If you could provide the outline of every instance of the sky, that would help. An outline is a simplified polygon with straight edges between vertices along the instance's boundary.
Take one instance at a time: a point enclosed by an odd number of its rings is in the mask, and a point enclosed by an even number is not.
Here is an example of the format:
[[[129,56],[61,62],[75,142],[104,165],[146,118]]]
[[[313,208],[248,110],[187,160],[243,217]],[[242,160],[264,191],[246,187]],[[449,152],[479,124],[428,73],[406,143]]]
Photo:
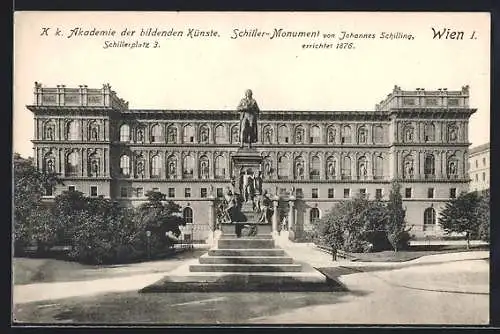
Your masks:
[[[371,110],[398,85],[405,91],[417,88],[459,90],[465,85],[470,85],[470,106],[479,110],[469,119],[469,140],[474,146],[489,142],[490,114],[490,17],[488,13],[334,13],[289,13],[254,12],[250,13],[142,12],[16,12],[14,18],[14,79],[13,150],[26,157],[32,155],[33,115],[25,106],[33,103],[34,81],[41,82],[44,87],[54,87],[60,83],[72,88],[84,84],[91,88],[101,88],[104,83],[109,83],[119,96],[129,102],[129,108],[176,109],[234,109],[247,88],[251,88],[262,110]],[[286,31],[320,32],[319,37],[270,39],[275,29]],[[183,37],[138,37],[141,29],[184,31]],[[89,30],[95,28],[99,30],[116,30],[115,36],[69,36],[72,29]],[[439,31],[464,31],[464,40],[433,39],[433,28]],[[106,42],[150,42],[150,48],[104,48]],[[268,36],[252,38],[234,38],[234,29],[264,32],[270,32]],[[191,38],[187,35],[189,29],[218,32],[216,37]],[[411,34],[415,39],[380,39],[381,32]],[[340,40],[343,31],[359,34],[375,34],[376,38],[351,38]],[[302,44],[332,44],[329,49],[303,49]],[[353,49],[336,49],[336,44],[352,42]],[[120,36],[124,29],[137,31],[131,36]],[[325,38],[322,34],[335,34],[335,38]],[[43,28],[50,28],[46,36]],[[62,33],[56,36],[57,28]],[[469,39],[474,30],[474,39]]]

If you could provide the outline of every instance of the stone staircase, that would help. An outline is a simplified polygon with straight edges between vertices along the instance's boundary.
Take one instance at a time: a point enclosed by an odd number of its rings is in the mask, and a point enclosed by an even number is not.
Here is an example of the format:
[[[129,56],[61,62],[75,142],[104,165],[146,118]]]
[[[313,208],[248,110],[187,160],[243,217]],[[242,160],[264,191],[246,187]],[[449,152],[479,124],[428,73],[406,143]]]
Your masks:
[[[254,237],[247,237],[237,238],[233,236],[225,236],[218,240],[218,245],[217,249],[213,249],[199,258],[199,264],[191,265],[190,272],[293,272],[298,272],[302,271],[302,265],[294,263],[291,257],[286,256],[284,251],[275,247],[275,242],[271,235],[258,235]]]
[[[341,284],[328,278],[318,271],[305,263],[297,263],[282,249],[276,246],[275,241],[270,234],[259,234],[255,236],[238,238],[232,234],[225,234],[217,241],[217,245],[199,258],[173,271],[162,280],[141,290],[141,292],[187,292],[260,291],[342,291],[346,290]]]

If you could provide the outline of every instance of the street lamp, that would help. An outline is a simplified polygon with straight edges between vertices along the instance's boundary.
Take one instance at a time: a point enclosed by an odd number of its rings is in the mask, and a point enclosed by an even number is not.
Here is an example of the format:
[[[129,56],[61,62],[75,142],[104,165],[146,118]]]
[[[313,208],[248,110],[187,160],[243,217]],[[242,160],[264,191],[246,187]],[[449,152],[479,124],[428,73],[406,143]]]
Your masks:
[[[151,247],[150,243],[151,231],[149,230],[146,231],[147,241],[147,249],[148,259],[152,258],[151,257]]]

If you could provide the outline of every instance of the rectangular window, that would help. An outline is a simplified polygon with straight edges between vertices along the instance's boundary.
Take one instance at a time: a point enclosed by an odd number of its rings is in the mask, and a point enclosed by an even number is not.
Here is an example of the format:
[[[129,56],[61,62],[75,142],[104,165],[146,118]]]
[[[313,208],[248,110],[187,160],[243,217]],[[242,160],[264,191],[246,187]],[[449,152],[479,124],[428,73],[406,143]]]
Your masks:
[[[68,191],[75,191],[76,190],[75,186],[68,186]]]
[[[411,198],[412,196],[412,188],[405,188],[405,198]]]
[[[142,187],[139,187],[136,189],[137,197],[143,197],[144,195],[144,191]]]
[[[47,186],[46,188],[45,186],[45,196],[52,196],[53,194],[53,190],[51,186]]]
[[[485,172],[483,172],[482,175],[482,180],[485,181]]]
[[[126,187],[121,187],[120,190],[120,197],[126,198],[127,196],[128,198],[128,188]]]
[[[483,160],[483,166],[486,166],[486,158],[483,157],[482,162]]]
[[[224,197],[223,196],[223,188],[217,188],[216,190],[216,194],[218,198]]]
[[[313,188],[312,191],[312,198],[318,198],[318,190],[317,188]]]
[[[98,193],[98,187],[96,186],[91,186],[90,189],[90,196],[93,197],[97,197]]]
[[[206,198],[207,196],[207,188],[201,188],[200,191],[200,197],[202,198]]]
[[[328,191],[328,198],[334,198],[334,188],[329,188]]]
[[[450,188],[450,198],[456,198],[456,188]]]
[[[434,198],[434,188],[428,188],[428,198]]]
[[[193,143],[194,141],[194,136],[190,136],[190,142]]]
[[[175,188],[168,188],[168,197],[170,198],[174,198],[175,196]]]
[[[375,195],[377,199],[379,199],[383,197],[383,194],[382,189],[378,188],[377,190],[376,188],[376,193]]]
[[[191,188],[185,188],[185,190],[184,197],[189,198],[191,197]]]
[[[475,160],[475,165],[477,169],[478,167],[478,160]]]
[[[366,188],[361,188],[360,187],[359,192],[362,197],[366,197],[367,192]]]
[[[350,189],[348,188],[344,188],[344,198],[349,198],[350,196]]]
[[[296,197],[299,198],[303,198],[303,189],[301,188],[296,188]]]

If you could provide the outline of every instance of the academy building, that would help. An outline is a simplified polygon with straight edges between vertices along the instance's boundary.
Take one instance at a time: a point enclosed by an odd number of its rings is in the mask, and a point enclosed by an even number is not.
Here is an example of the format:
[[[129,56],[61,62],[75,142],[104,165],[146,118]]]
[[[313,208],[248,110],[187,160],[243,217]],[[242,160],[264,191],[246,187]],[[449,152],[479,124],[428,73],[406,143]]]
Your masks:
[[[280,221],[292,212],[295,235],[300,238],[311,226],[311,221],[323,215],[337,203],[362,193],[372,198],[379,196],[387,200],[393,179],[401,183],[407,219],[414,235],[439,234],[438,217],[444,203],[469,188],[468,157],[468,119],[475,110],[469,107],[469,86],[455,91],[444,89],[429,91],[419,88],[407,91],[395,86],[392,92],[371,111],[260,110],[258,126],[258,141],[254,146],[263,157],[261,168],[264,180],[263,188],[269,192],[277,203]],[[194,239],[204,240],[214,219],[213,198],[221,197],[233,174],[231,157],[239,147],[239,114],[234,110],[213,110],[130,109],[127,102],[117,96],[108,83],[97,89],[83,85],[76,88],[68,88],[63,85],[47,88],[35,82],[34,102],[26,107],[33,113],[35,126],[33,143],[35,162],[40,169],[59,173],[65,184],[53,190],[48,189],[46,195],[48,199],[66,190],[78,190],[90,196],[104,196],[128,205],[137,205],[146,200],[145,193],[151,190],[161,191],[170,199],[181,205],[191,227]],[[291,199],[288,192],[293,186],[296,196]]]

